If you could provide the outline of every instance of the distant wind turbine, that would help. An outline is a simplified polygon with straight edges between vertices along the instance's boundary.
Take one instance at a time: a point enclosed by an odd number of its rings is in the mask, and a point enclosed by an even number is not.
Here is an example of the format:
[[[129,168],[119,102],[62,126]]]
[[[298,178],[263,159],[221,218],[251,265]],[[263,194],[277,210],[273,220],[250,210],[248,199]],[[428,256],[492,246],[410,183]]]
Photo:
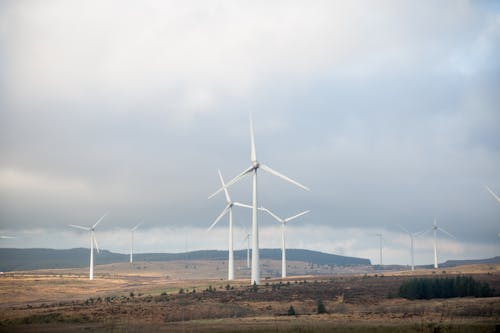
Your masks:
[[[434,224],[432,228],[425,231],[420,235],[422,235],[427,233],[431,231],[433,231],[434,239],[434,268],[437,269],[438,267],[438,253],[437,232],[440,231],[444,233],[454,239],[456,239],[457,238],[450,233],[442,228],[437,226],[437,222],[435,217],[434,219]]]
[[[378,237],[379,237],[379,241],[380,255],[380,266],[384,265],[383,264],[382,249],[382,245],[383,237],[381,233],[377,233],[377,234],[374,235]]]
[[[99,218],[95,224],[89,227],[86,227],[75,225],[70,224],[71,227],[84,230],[89,231],[90,235],[90,263],[89,280],[93,280],[94,272],[94,256],[93,252],[94,246],[94,244],[98,253],[100,252],[99,247],[97,241],[95,237],[95,229],[97,226],[108,213],[106,213],[100,219]]]
[[[497,201],[498,202],[500,203],[500,198],[487,186],[485,186],[486,189]]]
[[[414,268],[414,237],[417,237],[423,233],[422,231],[418,232],[410,233],[407,229],[400,225],[397,226],[410,236],[411,244],[410,248],[411,256],[411,269],[413,272]]]
[[[307,187],[295,181],[267,166],[258,162],[256,155],[254,136],[253,121],[250,113],[250,127],[251,149],[251,161],[252,165],[231,180],[224,186],[209,196],[209,198],[213,197],[224,189],[236,183],[246,175],[252,173],[253,177],[252,208],[252,255],[251,284],[260,284],[259,241],[257,214],[257,172],[259,168],[269,173],[285,180],[305,190],[310,191]]]
[[[227,206],[223,210],[222,212],[210,226],[207,231],[210,231],[218,222],[223,216],[229,213],[229,236],[228,257],[229,255],[228,262],[228,280],[234,280],[234,262],[233,239],[233,217],[232,210],[234,206],[242,207],[251,209],[253,207],[248,205],[237,202],[232,201],[229,195],[228,191],[226,187],[220,170],[218,170],[220,180],[225,194]]]
[[[141,222],[137,224],[137,225],[130,229],[131,233],[131,240],[130,257],[130,263],[133,263],[133,259],[134,245],[134,233],[142,223],[143,222]]]
[[[245,237],[244,240],[245,241],[247,242],[247,268],[250,268],[250,242],[251,234],[247,232]]]
[[[286,257],[285,236],[285,227],[287,223],[297,218],[310,212],[310,210],[304,211],[300,213],[290,217],[284,219],[279,217],[275,214],[269,210],[263,207],[260,207],[259,210],[265,211],[281,224],[281,232],[282,240],[281,245],[282,259],[282,278],[286,278],[287,277],[286,270]]]

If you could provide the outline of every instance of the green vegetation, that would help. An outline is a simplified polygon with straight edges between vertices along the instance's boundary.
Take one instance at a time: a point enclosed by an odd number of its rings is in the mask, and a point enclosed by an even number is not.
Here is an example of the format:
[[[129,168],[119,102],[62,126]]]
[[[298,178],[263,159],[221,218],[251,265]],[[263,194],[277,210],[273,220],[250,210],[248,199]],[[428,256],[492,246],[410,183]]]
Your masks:
[[[290,307],[287,312],[288,316],[296,316],[296,314],[295,310],[293,306],[290,306]]]
[[[454,278],[416,278],[403,282],[399,290],[399,296],[410,300],[419,299],[446,298],[471,296],[478,297],[489,297],[494,296],[494,290],[490,288],[489,283],[475,281],[472,277],[464,276],[458,276]]]

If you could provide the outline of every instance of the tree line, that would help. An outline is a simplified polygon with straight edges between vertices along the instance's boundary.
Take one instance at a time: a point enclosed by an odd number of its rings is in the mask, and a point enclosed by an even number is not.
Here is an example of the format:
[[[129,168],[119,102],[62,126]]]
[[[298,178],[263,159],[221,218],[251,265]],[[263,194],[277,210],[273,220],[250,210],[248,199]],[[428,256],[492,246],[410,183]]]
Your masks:
[[[416,278],[403,282],[399,290],[399,296],[405,298],[413,300],[414,299],[448,298],[457,297],[465,297],[469,296],[480,297],[489,297],[494,296],[495,292],[486,282],[475,281],[471,276],[457,276],[456,277],[434,278]]]

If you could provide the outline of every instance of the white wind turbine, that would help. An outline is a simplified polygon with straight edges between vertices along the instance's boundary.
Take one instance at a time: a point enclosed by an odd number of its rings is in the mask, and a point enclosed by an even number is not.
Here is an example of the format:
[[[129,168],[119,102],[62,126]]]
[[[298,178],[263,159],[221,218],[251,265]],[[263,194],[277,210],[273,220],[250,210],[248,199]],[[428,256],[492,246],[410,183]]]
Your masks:
[[[225,193],[226,201],[227,205],[222,212],[210,226],[207,231],[210,231],[218,222],[223,216],[229,213],[229,243],[228,250],[229,254],[228,263],[228,280],[234,280],[234,263],[233,240],[233,219],[232,208],[235,206],[247,208],[253,208],[251,206],[237,202],[232,201],[230,197],[226,187],[220,170],[218,170],[220,180]]]
[[[251,161],[252,165],[235,177],[224,186],[209,196],[209,198],[213,197],[224,189],[232,185],[241,179],[247,174],[252,173],[253,175],[252,210],[252,256],[251,283],[260,284],[259,250],[259,240],[257,216],[257,170],[261,169],[271,174],[281,178],[305,190],[309,191],[309,189],[303,185],[278,172],[267,166],[259,163],[256,157],[256,152],[254,138],[253,121],[250,113],[250,126],[251,148]]]
[[[379,241],[380,255],[380,266],[384,265],[383,264],[382,249],[382,245],[383,237],[381,233],[377,233],[377,234],[374,235],[378,237],[379,237]]]
[[[131,240],[130,257],[130,263],[133,263],[133,259],[134,243],[134,233],[140,225],[142,225],[143,222],[141,222],[137,224],[137,225],[130,229],[131,233]]]
[[[94,265],[94,254],[93,256],[94,243],[98,253],[100,252],[97,241],[95,237],[95,229],[96,227],[108,213],[106,213],[99,219],[98,219],[96,223],[90,227],[86,227],[75,225],[70,224],[69,226],[87,231],[89,231],[90,235],[90,264],[89,279],[93,281]]]
[[[247,268],[250,268],[250,242],[251,234],[247,232],[246,235],[246,236],[243,241],[246,241],[247,243]]]
[[[285,227],[288,222],[297,218],[310,212],[310,210],[304,211],[300,213],[290,217],[283,219],[279,217],[269,210],[263,207],[261,207],[258,209],[264,211],[269,214],[281,224],[281,234],[282,238],[281,242],[282,262],[282,278],[286,278],[287,277],[286,270],[286,257],[285,236]]]
[[[438,252],[437,245],[438,247],[437,240],[437,232],[440,231],[444,233],[454,239],[456,239],[457,238],[450,233],[442,228],[437,226],[437,222],[435,217],[434,219],[434,224],[432,228],[425,231],[420,235],[422,235],[427,233],[431,231],[433,231],[434,239],[434,268],[437,269],[438,267]]]
[[[417,237],[424,233],[425,232],[419,231],[421,232],[416,232],[412,233],[407,230],[407,229],[400,225],[397,226],[410,236],[411,244],[410,250],[411,252],[411,269],[413,272],[414,268],[414,237]]]

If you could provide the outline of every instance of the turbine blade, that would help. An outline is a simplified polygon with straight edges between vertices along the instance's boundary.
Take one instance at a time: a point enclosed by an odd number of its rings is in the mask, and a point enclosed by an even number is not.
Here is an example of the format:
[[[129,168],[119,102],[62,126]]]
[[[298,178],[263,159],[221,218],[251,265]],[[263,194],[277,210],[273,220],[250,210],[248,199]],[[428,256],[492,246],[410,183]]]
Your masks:
[[[455,239],[457,239],[456,237],[447,231],[440,227],[438,227],[438,231],[439,230],[442,232]]]
[[[220,169],[219,168],[218,172],[221,183],[225,193],[227,203],[229,203],[231,202],[231,198],[230,197],[227,189],[222,176]]]
[[[285,222],[282,219],[275,214],[269,210],[263,207],[260,207],[259,210],[267,212],[269,214],[275,219],[279,222],[281,223]]]
[[[252,162],[256,162],[257,161],[256,154],[255,146],[254,133],[253,122],[252,115],[250,112],[250,129],[251,147],[251,160]]]
[[[222,212],[210,226],[207,230],[208,231],[210,231],[224,215],[229,211],[231,204],[228,204],[224,209]]]
[[[419,237],[424,235],[428,233],[433,231],[433,228],[431,228],[420,232],[419,234],[415,235],[415,237]]]
[[[266,165],[260,164],[260,167],[267,172],[283,179],[303,189],[307,191],[309,191],[311,190],[307,187],[278,172],[267,166]]]
[[[16,237],[10,236],[0,236],[0,239],[13,239]]]
[[[424,230],[412,233],[413,238],[414,237],[418,237],[426,232],[427,231],[422,231]]]
[[[402,230],[407,233],[410,234],[410,233],[407,229],[402,226],[398,224],[397,226]]]
[[[284,222],[288,222],[301,216],[306,214],[310,212],[310,210],[305,210],[307,211],[304,211],[300,213],[293,216],[289,217],[284,220]]]
[[[234,205],[239,207],[248,208],[252,209],[253,207],[249,205],[244,204],[237,202],[233,202],[233,206]]]
[[[216,191],[207,198],[209,199],[213,197],[220,192],[232,185],[238,181],[244,176],[253,170],[254,168],[255,167],[251,166],[245,170],[235,177],[224,186]]]
[[[94,242],[97,252],[100,253],[100,251],[96,238],[94,233],[93,238]]]
[[[107,211],[92,227],[93,230],[103,219],[108,213]]]
[[[139,223],[130,230],[133,231],[138,230],[136,229],[144,223],[142,221]]]
[[[500,202],[500,198],[487,186],[485,186],[486,190],[489,191],[492,196],[499,202]]]
[[[87,231],[91,230],[89,229],[91,228],[75,225],[69,224],[68,226],[75,228],[81,229]]]

